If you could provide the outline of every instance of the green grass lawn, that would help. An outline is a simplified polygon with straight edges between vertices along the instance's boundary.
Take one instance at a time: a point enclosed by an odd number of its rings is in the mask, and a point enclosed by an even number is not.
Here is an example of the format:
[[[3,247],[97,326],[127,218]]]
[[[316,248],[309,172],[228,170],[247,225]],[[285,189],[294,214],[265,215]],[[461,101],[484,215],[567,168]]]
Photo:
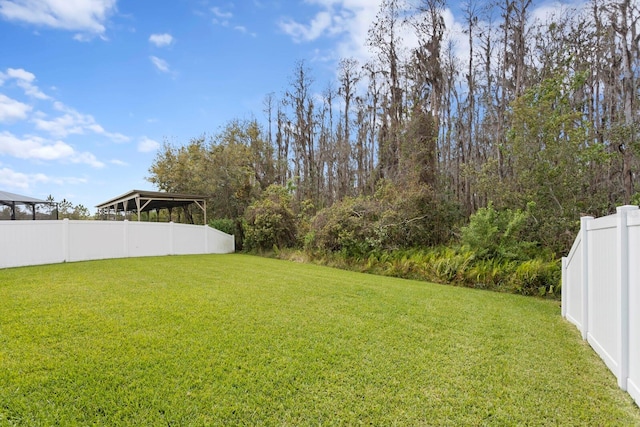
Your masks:
[[[356,273],[322,267],[236,254],[128,259],[65,264],[0,270],[0,425],[50,426],[121,425],[159,426],[260,425],[570,425],[640,425],[640,411],[627,394],[618,389],[615,378],[572,326],[560,317],[559,302]]]

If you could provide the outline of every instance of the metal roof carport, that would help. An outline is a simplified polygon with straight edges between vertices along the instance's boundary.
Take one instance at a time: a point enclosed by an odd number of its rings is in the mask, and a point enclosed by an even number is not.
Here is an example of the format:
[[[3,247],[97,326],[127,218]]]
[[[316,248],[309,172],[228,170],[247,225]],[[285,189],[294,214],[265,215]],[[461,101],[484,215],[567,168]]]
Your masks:
[[[12,220],[16,220],[16,205],[21,205],[30,206],[32,211],[32,219],[35,220],[36,218],[36,204],[54,205],[58,205],[56,203],[30,197],[7,192],[3,191],[0,191],[0,205],[8,206],[11,210],[10,219]],[[58,213],[56,208],[56,220]]]
[[[176,207],[184,208],[189,205],[194,204],[200,208],[203,212],[204,224],[206,224],[206,201],[205,197],[200,195],[138,190],[132,190],[127,193],[95,206],[102,212],[118,214],[116,213],[120,211],[137,213],[138,221],[142,220],[140,216],[142,212],[148,212],[154,210],[169,209],[169,218],[171,221],[171,210]]]

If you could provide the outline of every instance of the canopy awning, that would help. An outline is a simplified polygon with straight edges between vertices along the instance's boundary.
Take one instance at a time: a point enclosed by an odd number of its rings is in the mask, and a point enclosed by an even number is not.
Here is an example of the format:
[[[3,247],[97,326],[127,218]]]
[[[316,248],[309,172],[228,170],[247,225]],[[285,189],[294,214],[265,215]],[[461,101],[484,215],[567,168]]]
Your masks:
[[[116,213],[120,211],[136,213],[139,221],[141,212],[157,211],[161,209],[168,209],[169,211],[176,207],[184,208],[192,204],[198,206],[203,212],[204,223],[206,224],[206,198],[200,195],[137,190],[131,190],[131,191],[96,206],[100,211],[112,211]]]
[[[35,206],[38,204],[42,204],[46,205],[55,206],[57,203],[17,194],[4,191],[0,191],[0,205],[8,206],[11,210],[11,220],[16,220],[16,205],[23,205],[30,206],[32,210],[32,219],[35,220],[36,218],[36,211]],[[56,213],[57,216],[57,210]]]

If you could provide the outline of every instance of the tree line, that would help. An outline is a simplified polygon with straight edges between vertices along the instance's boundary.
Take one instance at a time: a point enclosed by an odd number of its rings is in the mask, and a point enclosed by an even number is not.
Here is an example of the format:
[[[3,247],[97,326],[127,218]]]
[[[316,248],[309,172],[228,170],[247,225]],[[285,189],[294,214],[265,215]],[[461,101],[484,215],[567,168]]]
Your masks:
[[[225,222],[244,244],[251,248],[302,246],[315,250],[342,251],[357,254],[448,244],[464,237],[462,229],[478,213],[493,219],[508,211],[519,219],[518,239],[560,256],[568,251],[577,231],[581,214],[600,216],[613,212],[617,205],[640,202],[637,173],[640,162],[638,136],[639,4],[630,0],[594,0],[578,10],[568,6],[559,14],[535,19],[532,0],[467,1],[461,8],[468,54],[461,58],[445,24],[446,0],[383,0],[367,36],[371,59],[363,64],[352,58],[340,59],[335,79],[323,87],[315,83],[313,72],[303,60],[294,65],[288,87],[281,94],[269,93],[264,100],[264,120],[231,120],[216,134],[198,136],[183,144],[165,143],[150,167],[148,180],[161,190],[208,195],[209,217]]]

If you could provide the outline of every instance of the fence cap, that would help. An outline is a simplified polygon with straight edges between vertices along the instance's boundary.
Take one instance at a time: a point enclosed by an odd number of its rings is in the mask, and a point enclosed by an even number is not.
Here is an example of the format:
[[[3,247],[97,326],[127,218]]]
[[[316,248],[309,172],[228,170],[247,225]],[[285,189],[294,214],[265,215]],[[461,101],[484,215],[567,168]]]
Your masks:
[[[637,210],[639,209],[639,207],[635,205],[624,205],[616,208],[617,213],[618,212],[621,212]]]

